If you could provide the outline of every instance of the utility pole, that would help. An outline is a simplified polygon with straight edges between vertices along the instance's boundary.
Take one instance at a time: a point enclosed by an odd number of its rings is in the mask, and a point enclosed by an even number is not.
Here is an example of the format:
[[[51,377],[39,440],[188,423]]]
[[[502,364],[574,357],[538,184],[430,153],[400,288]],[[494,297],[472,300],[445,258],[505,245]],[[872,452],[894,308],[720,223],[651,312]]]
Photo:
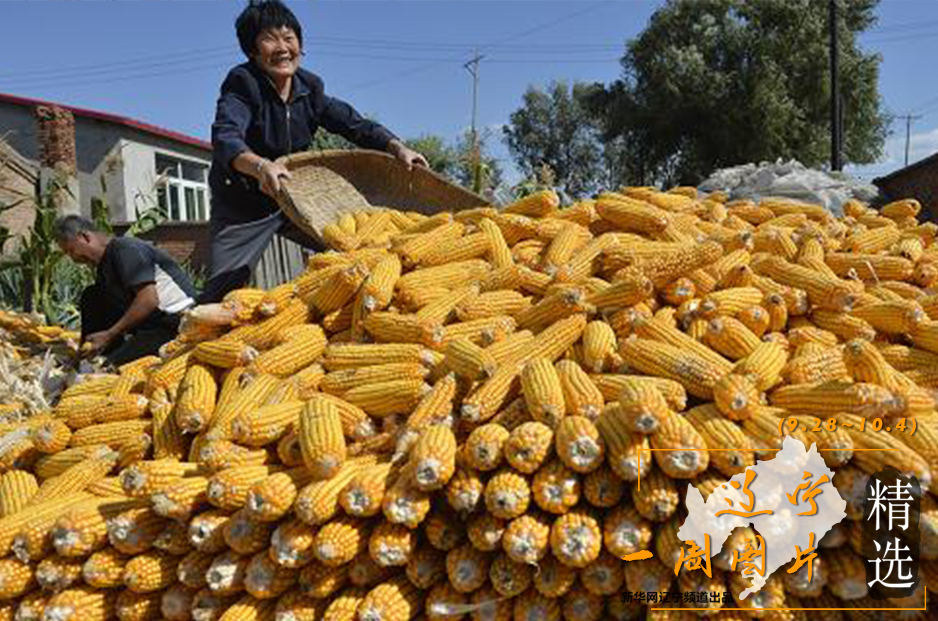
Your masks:
[[[840,104],[839,64],[838,29],[838,13],[837,0],[829,0],[829,47],[831,87],[831,108],[830,112],[831,132],[831,169],[839,172],[842,168],[841,150],[842,138],[842,130]]]
[[[906,114],[899,116],[896,118],[905,119],[906,123],[906,133],[904,166],[909,166],[910,138],[910,133],[912,121],[921,118],[921,115]]]
[[[473,77],[471,130],[472,152],[473,190],[478,194],[481,190],[481,155],[477,129],[476,124],[477,118],[478,96],[478,86],[480,70],[480,61],[485,57],[479,54],[478,50],[475,50],[474,57],[463,65]]]

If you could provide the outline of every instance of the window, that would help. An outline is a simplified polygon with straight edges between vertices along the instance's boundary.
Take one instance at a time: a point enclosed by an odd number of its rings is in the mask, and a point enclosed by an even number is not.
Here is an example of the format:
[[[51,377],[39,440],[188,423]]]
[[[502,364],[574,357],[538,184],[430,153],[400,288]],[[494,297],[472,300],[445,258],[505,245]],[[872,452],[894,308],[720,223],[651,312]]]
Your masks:
[[[207,182],[208,166],[200,162],[182,159],[156,152],[155,159],[155,168],[160,181],[157,188],[158,203],[171,221],[194,221],[207,220],[209,216],[208,187]]]

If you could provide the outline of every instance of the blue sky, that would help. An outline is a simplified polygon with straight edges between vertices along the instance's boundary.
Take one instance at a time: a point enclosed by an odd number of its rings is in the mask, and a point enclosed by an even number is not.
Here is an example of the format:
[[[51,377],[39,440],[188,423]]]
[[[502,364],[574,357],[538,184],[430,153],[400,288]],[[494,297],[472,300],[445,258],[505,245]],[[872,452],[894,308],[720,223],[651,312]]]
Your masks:
[[[490,143],[497,157],[508,159],[499,131],[529,85],[546,85],[551,79],[610,82],[620,75],[619,60],[625,41],[639,32],[660,2],[652,0],[493,1],[479,0],[343,1],[289,2],[303,25],[307,55],[303,65],[324,77],[328,93],[343,98],[406,138],[432,132],[453,141],[469,125],[471,113],[471,78],[463,65],[477,47],[485,57],[482,61],[478,121],[491,135]],[[244,3],[219,0],[84,2],[2,1],[0,10],[0,91],[120,114],[207,139],[219,85],[229,67],[243,60],[234,35],[234,20]],[[883,54],[880,86],[887,108],[895,114],[920,113],[912,128],[911,162],[938,151],[938,83],[930,79],[938,49],[938,3],[933,0],[882,0],[879,9],[879,25],[860,40],[865,47]],[[906,125],[897,122],[882,162],[858,170],[860,176],[871,177],[902,167]]]

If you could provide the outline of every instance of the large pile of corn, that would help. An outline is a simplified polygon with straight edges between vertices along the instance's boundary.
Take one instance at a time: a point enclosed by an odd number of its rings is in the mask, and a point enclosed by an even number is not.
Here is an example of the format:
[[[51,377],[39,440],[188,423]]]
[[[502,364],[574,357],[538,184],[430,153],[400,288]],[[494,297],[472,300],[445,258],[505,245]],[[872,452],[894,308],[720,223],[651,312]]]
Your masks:
[[[917,223],[918,203],[908,199],[875,211],[853,202],[839,221],[819,207],[782,202],[735,202],[685,189],[625,188],[560,210],[553,193],[536,194],[501,211],[485,208],[430,217],[384,209],[347,216],[324,231],[335,251],[313,256],[304,275],[270,291],[236,290],[220,305],[196,308],[164,355],[127,364],[116,373],[71,387],[52,411],[0,429],[0,621],[149,621],[408,621],[412,619],[526,620],[698,619],[700,609],[724,619],[807,619],[807,612],[752,608],[922,608],[924,589],[908,600],[870,600],[859,543],[864,483],[884,462],[916,475],[923,484],[921,585],[938,586],[938,424],[932,387],[938,385],[938,297],[929,294],[938,277],[938,225]],[[797,418],[796,437],[821,449],[850,515],[821,541],[812,573],[777,571],[760,592],[740,602],[744,580],[729,564],[752,530],[738,528],[713,563],[712,576],[676,567],[687,483],[708,495],[718,485],[781,446],[780,421]],[[811,612],[816,619],[925,619],[924,611],[883,612]],[[664,605],[622,599],[625,593],[681,593]],[[685,602],[684,592],[707,592],[707,601]],[[645,550],[654,558],[627,562],[621,557]],[[895,431],[873,431],[875,417]],[[916,434],[896,431],[914,419]]]

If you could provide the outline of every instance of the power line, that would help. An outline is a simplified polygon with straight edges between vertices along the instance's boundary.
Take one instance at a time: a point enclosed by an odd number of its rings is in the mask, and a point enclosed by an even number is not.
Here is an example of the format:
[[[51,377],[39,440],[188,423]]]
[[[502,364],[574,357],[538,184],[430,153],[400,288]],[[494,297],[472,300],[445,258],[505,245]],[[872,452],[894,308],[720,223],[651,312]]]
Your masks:
[[[493,46],[524,37],[539,31],[543,30],[593,11],[610,2],[612,0],[601,0],[583,9],[578,10],[550,21],[511,35],[487,43],[479,47],[479,51],[487,51]],[[352,85],[343,90],[352,91],[367,89],[390,80],[396,80],[421,73],[440,65],[444,60],[428,63],[424,65],[388,76]],[[463,60],[465,56],[459,56],[450,60]]]
[[[873,32],[899,32],[913,30],[918,30],[935,26],[938,26],[938,20],[930,20],[923,22],[906,22],[897,24],[882,26],[875,26],[870,30]]]
[[[57,75],[57,74],[70,75],[80,74],[87,71],[116,70],[129,67],[133,68],[163,65],[184,60],[190,60],[194,57],[207,55],[212,56],[221,53],[230,53],[239,49],[233,46],[216,47],[197,49],[151,56],[140,57],[121,61],[64,67],[49,68],[0,73],[0,78],[6,78],[22,76]]]

